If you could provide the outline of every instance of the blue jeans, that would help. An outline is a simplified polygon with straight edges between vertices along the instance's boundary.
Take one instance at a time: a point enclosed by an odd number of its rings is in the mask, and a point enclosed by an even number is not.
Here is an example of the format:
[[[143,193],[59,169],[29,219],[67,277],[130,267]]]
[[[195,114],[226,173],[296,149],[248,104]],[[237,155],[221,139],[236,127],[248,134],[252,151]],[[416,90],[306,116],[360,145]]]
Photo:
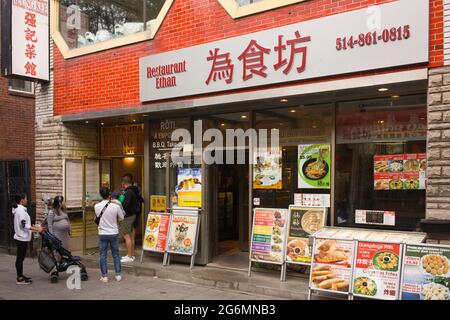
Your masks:
[[[108,245],[110,245],[114,263],[115,271],[116,275],[121,275],[121,265],[119,253],[119,239],[118,235],[99,235],[99,239],[100,261],[100,266],[102,277],[106,277],[108,272],[107,267],[107,255]]]

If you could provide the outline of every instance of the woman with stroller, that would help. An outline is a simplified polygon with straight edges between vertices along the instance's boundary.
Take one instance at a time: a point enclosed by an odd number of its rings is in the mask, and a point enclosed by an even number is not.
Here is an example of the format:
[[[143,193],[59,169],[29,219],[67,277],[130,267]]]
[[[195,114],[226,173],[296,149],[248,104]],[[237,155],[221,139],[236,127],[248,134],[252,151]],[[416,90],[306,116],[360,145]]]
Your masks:
[[[71,233],[71,228],[69,218],[65,210],[64,196],[56,196],[53,202],[52,209],[49,211],[47,220],[48,224],[48,228],[49,232],[57,237],[62,243],[62,247],[69,250],[69,241]]]
[[[32,231],[39,231],[40,228],[31,224],[31,220],[26,207],[28,203],[27,196],[26,194],[18,194],[14,198],[12,213],[14,216],[14,239],[16,243],[17,251],[16,261],[15,264],[17,275],[16,283],[19,285],[28,285],[32,283],[32,279],[23,275],[23,263],[26,256],[27,249],[28,245],[32,238]]]

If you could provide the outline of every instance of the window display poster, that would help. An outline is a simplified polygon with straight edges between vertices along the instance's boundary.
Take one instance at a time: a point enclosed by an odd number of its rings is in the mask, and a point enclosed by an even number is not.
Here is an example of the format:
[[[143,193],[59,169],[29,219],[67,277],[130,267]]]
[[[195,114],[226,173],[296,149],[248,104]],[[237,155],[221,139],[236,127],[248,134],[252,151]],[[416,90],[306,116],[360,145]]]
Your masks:
[[[313,207],[329,208],[331,204],[331,199],[330,194],[303,194],[298,193],[294,194],[294,204],[298,206]]]
[[[331,163],[331,144],[307,144],[298,146],[298,188],[330,189]]]
[[[288,235],[287,246],[286,261],[290,263],[311,263],[311,249],[309,245],[309,236],[311,235],[323,227],[325,218],[324,209],[316,208],[310,208],[290,206],[289,211],[289,216]]]
[[[400,272],[400,266],[401,244],[396,244],[373,242],[357,242],[357,248],[353,284],[353,294],[356,296],[369,297],[384,300],[396,300],[399,292]]]
[[[395,226],[395,219],[396,213],[392,211],[388,211],[366,210],[355,210],[355,223],[358,224],[384,225]]]
[[[374,186],[375,190],[422,190],[426,189],[426,169],[427,165],[426,160],[426,154],[397,154],[395,155],[378,155],[374,156]]]
[[[250,257],[252,261],[256,261],[275,264],[283,264],[285,248],[287,225],[287,209],[259,209],[254,209],[253,227],[251,243],[251,250]]]
[[[254,152],[253,181],[253,189],[282,189],[282,152],[281,148],[267,149],[258,149]]]
[[[403,275],[401,299],[404,300],[450,300],[450,247],[440,246],[406,245],[403,266]]]
[[[172,214],[171,217],[171,221],[168,240],[167,252],[172,253],[186,255],[193,255],[195,250],[195,245],[197,234],[198,215],[188,214],[184,215]]]
[[[179,168],[177,172],[177,182],[176,191],[178,195],[178,205],[182,207],[202,207],[202,179],[201,168]]]
[[[168,232],[169,230],[170,214],[165,214],[151,213],[148,215],[147,222],[145,232],[144,240],[143,249],[147,251],[159,252],[161,253],[165,252]]]
[[[321,238],[315,238],[315,241],[313,259],[311,269],[310,288],[317,290],[348,294],[350,290],[350,285],[352,274],[352,270],[354,247],[354,240],[336,240]]]

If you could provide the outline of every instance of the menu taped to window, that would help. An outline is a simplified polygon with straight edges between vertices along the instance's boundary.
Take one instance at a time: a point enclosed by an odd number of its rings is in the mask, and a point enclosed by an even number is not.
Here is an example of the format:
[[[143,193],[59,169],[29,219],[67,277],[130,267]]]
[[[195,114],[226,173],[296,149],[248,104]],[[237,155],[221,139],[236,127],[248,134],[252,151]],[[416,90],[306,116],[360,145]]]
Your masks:
[[[385,155],[374,155],[374,186],[375,190],[422,190],[426,189],[426,169],[427,165],[426,160],[426,154],[418,154],[407,154]]]

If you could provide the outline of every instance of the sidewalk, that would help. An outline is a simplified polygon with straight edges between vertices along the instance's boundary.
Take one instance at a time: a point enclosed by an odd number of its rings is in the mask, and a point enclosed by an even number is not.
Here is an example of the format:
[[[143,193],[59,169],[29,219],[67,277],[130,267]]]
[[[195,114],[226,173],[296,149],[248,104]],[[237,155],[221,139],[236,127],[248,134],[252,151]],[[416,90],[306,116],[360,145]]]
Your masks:
[[[216,288],[232,290],[254,294],[269,296],[285,299],[306,300],[308,292],[308,280],[305,275],[292,274],[288,273],[286,282],[280,282],[280,273],[276,271],[253,268],[251,277],[249,278],[246,270],[235,270],[215,265],[197,266],[190,270],[189,265],[173,262],[170,266],[162,267],[162,257],[156,257],[145,254],[142,265],[139,260],[140,256],[140,252],[136,252],[138,255],[135,261],[131,263],[122,264],[123,272],[138,276],[146,276],[169,280],[177,281]],[[98,253],[84,256],[83,261],[88,268],[98,268]],[[109,254],[109,267],[113,268],[112,259]]]

